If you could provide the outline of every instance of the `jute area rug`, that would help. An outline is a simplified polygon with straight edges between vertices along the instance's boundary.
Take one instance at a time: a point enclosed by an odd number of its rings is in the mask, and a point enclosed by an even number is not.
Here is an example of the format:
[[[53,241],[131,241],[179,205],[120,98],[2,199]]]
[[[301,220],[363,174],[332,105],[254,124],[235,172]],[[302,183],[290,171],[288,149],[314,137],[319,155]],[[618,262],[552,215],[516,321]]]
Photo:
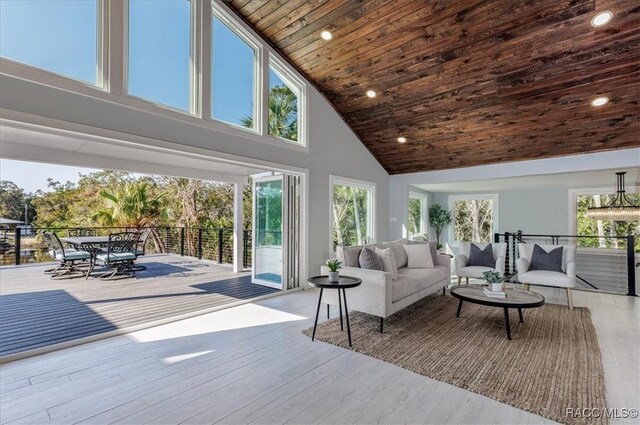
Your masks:
[[[350,316],[354,350],[434,379],[454,385],[561,423],[572,424],[605,424],[606,418],[575,418],[567,416],[567,409],[606,408],[603,366],[596,334],[588,308],[573,308],[548,304],[539,308],[524,310],[524,324],[519,323],[517,310],[510,310],[512,340],[508,342],[504,328],[503,310],[464,302],[460,319],[455,317],[458,300],[449,296],[433,295],[401,311],[385,320],[384,334],[378,332],[379,318],[353,311]],[[316,334],[316,339],[348,349],[347,334],[340,331],[339,319],[335,318],[319,325]],[[311,328],[304,331],[305,335],[311,336]]]

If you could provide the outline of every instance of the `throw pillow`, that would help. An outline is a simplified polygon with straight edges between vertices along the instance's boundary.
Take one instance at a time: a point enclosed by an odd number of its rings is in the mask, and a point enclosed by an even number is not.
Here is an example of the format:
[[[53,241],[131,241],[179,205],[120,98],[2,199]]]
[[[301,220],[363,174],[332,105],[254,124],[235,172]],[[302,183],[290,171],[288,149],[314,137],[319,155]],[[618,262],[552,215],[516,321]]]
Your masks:
[[[431,257],[435,266],[436,265],[438,264],[438,259],[437,242],[435,241],[423,241],[413,240],[408,242],[409,245],[414,245],[421,244],[428,245],[430,249]]]
[[[368,247],[363,247],[360,253],[359,258],[359,263],[361,268],[366,269],[384,271],[382,264],[380,260],[374,251]]]
[[[492,244],[489,243],[483,250],[477,245],[474,243],[470,243],[470,251],[467,266],[480,266],[484,267],[495,268],[496,262],[494,257]]]
[[[344,247],[343,249],[344,263],[346,267],[356,267],[356,268],[360,267],[359,262],[359,257],[363,246],[352,246],[350,247]]]
[[[412,244],[410,245],[403,245],[408,258],[407,268],[433,268],[434,264],[428,244]]]
[[[407,239],[401,239],[390,243],[389,242],[388,246],[392,251],[395,257],[398,268],[406,267],[407,263],[407,256],[402,245],[407,244]]]
[[[396,262],[395,256],[391,248],[386,248],[382,249],[376,247],[375,252],[382,264],[384,271],[392,274],[392,279],[395,280],[398,278],[398,268]]]
[[[543,270],[564,273],[562,266],[563,252],[564,248],[563,246],[553,249],[547,253],[540,245],[534,244],[529,270]]]

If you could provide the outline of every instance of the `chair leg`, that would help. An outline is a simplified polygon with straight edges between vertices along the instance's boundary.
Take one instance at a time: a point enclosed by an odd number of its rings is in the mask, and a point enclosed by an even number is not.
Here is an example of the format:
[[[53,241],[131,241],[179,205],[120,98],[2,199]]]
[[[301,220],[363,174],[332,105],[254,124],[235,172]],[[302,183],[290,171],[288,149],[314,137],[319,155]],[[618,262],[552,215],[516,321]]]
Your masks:
[[[466,279],[466,283],[468,286],[469,282],[469,278],[468,277],[464,278]]]
[[[380,333],[383,333],[384,323],[384,318],[382,317],[380,317],[379,330]]]
[[[571,288],[566,288],[567,298],[569,307],[572,311],[573,307],[572,292]]]
[[[461,278],[462,277],[458,276],[458,285],[462,284],[461,283]]]

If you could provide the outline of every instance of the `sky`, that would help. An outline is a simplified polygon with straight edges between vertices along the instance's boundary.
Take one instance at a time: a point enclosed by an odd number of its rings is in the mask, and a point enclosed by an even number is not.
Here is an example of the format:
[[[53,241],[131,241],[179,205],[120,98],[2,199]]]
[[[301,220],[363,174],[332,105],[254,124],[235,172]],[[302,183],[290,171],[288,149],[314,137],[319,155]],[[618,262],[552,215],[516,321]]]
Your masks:
[[[21,62],[92,84],[97,84],[98,39],[97,34],[97,0],[38,0],[24,1],[0,0],[0,55]],[[186,0],[129,0],[129,60],[128,91],[132,95],[183,110],[189,110],[190,22],[190,2]],[[241,126],[242,119],[253,115],[254,67],[255,51],[215,16],[212,20],[212,113],[214,118]],[[78,180],[78,173],[93,171],[88,169],[4,160],[0,162],[2,179],[12,181],[27,191],[47,190],[46,178],[50,177],[62,182]],[[270,86],[285,84],[274,72],[269,70]]]
[[[6,159],[0,159],[0,180],[8,180],[13,182],[19,187],[28,192],[32,193],[38,190],[48,191],[47,182],[47,178],[52,178],[63,183],[68,181],[77,182],[79,179],[79,173],[87,174],[98,170],[92,169],[32,162],[18,161]]]
[[[22,1],[0,0],[0,55],[21,62],[58,73],[76,79],[96,84],[97,56],[97,0],[40,0]],[[129,0],[128,88],[129,94],[157,103],[187,111],[189,107],[190,37],[190,2],[186,0]],[[218,19],[214,17],[212,27],[212,109],[214,118],[238,125],[244,117],[252,116],[253,106],[254,50],[236,35]]]

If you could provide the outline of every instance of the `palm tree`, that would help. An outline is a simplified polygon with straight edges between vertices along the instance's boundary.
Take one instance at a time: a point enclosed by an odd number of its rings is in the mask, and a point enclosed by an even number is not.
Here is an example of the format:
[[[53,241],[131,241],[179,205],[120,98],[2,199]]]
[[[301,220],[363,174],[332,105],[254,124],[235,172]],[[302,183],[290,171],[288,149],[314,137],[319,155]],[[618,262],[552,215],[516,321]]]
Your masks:
[[[269,134],[277,136],[294,141],[298,140],[297,100],[296,95],[285,85],[278,85],[271,88],[269,96],[269,115],[268,119],[269,123]],[[242,125],[248,128],[253,128],[253,119],[250,115],[241,120]]]
[[[119,187],[112,191],[105,189],[100,190],[99,194],[105,201],[105,208],[99,211],[92,217],[93,221],[109,226],[117,226],[137,228],[138,229],[154,225],[159,218],[164,214],[163,205],[163,198],[164,194],[152,195],[150,185],[146,182],[138,182],[127,183]]]

